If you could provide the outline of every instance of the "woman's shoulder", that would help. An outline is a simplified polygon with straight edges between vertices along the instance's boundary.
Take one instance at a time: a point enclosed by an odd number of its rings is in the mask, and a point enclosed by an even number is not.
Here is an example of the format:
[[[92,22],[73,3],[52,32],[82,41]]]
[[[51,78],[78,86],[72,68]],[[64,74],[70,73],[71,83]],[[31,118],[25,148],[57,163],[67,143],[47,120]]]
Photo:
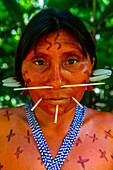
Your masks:
[[[89,121],[90,120],[95,123],[95,124],[104,126],[108,127],[108,126],[112,128],[113,130],[113,113],[102,111],[95,110],[90,108],[87,108],[87,113],[86,111],[87,115],[86,117]]]
[[[94,116],[100,116],[101,117],[102,115],[103,119],[105,117],[113,117],[113,113],[108,112],[104,111],[96,110],[91,108],[87,108],[87,111],[89,115]]]
[[[25,105],[21,106],[7,108],[1,108],[0,111],[0,121],[4,119],[4,120],[8,120],[9,121],[13,118],[18,118],[25,113]]]
[[[6,107],[0,108],[0,114],[3,112],[8,110],[9,111],[17,111],[17,112],[21,110],[25,109],[25,105],[21,105],[23,106],[10,107],[6,108],[8,107],[4,108]]]
[[[25,107],[24,105],[22,106],[7,108],[1,108],[0,111],[0,128],[4,129],[9,128],[13,127],[11,126],[16,126],[17,123],[22,122],[20,123],[27,121],[26,115],[25,112]]]

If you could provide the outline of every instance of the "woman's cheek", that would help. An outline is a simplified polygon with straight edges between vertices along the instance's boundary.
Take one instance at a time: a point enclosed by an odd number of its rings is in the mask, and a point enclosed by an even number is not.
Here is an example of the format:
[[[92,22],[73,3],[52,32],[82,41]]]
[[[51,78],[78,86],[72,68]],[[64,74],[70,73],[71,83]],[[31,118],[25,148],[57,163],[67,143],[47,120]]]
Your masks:
[[[33,70],[32,67],[25,63],[22,65],[22,75],[25,82],[26,84],[29,87],[31,86],[31,87],[34,86],[36,84],[35,82],[37,82],[38,79],[37,79],[37,74],[34,74],[34,72]],[[33,82],[34,82],[34,83]],[[35,84],[34,84],[35,83]]]
[[[80,83],[84,83],[82,82],[87,83],[90,77],[91,73],[91,68],[89,64],[87,63],[89,62],[80,62],[82,63],[78,63],[76,67],[73,69],[75,71],[71,72],[70,73],[68,77],[68,80],[72,83],[70,84],[74,83],[79,84]]]
[[[25,82],[28,87],[30,82],[31,84],[31,78],[29,77],[29,73],[28,69],[26,69],[22,71],[22,75]]]
[[[43,98],[39,96],[38,89],[37,91],[33,90],[29,90],[30,95],[34,103],[35,103],[41,98]]]

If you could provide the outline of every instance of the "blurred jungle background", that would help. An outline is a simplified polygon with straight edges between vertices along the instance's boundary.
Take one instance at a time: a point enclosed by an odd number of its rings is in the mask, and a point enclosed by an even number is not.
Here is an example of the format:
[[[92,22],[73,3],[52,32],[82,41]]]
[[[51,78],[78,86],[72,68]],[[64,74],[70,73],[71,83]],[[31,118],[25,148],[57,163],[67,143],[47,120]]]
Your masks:
[[[66,9],[70,11],[74,14],[78,16],[84,23],[91,34],[93,38],[96,47],[97,57],[97,68],[109,68],[113,69],[113,1],[107,0],[1,0],[0,3],[0,80],[1,78],[0,85],[0,107],[12,107],[22,105],[30,100],[29,96],[25,97],[20,94],[22,92],[14,92],[13,88],[9,87],[3,87],[1,81],[6,78],[14,76],[14,58],[16,49],[20,36],[30,19],[43,8],[47,8],[52,7],[58,9]],[[87,92],[86,90],[82,103],[83,103],[92,108],[105,111],[113,112],[113,75],[109,78],[102,81],[106,83],[104,86],[95,86],[94,92]]]

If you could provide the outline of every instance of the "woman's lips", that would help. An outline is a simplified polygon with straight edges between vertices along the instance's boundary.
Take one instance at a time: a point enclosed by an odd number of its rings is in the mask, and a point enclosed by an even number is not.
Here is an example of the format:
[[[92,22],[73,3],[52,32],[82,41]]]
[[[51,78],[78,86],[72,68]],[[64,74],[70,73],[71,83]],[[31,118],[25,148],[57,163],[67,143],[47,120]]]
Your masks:
[[[56,99],[50,98],[52,99],[43,99],[46,101],[54,105],[63,105],[68,103],[70,99],[71,98],[60,98]]]

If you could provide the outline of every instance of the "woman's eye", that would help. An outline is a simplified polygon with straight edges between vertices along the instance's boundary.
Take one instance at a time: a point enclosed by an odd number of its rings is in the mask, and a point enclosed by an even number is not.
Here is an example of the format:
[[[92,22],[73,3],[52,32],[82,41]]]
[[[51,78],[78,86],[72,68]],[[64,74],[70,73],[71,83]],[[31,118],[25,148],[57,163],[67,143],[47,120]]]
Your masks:
[[[44,61],[42,60],[38,60],[34,62],[36,65],[44,65]]]
[[[77,62],[77,60],[75,59],[70,59],[65,63],[70,64],[76,64]]]

